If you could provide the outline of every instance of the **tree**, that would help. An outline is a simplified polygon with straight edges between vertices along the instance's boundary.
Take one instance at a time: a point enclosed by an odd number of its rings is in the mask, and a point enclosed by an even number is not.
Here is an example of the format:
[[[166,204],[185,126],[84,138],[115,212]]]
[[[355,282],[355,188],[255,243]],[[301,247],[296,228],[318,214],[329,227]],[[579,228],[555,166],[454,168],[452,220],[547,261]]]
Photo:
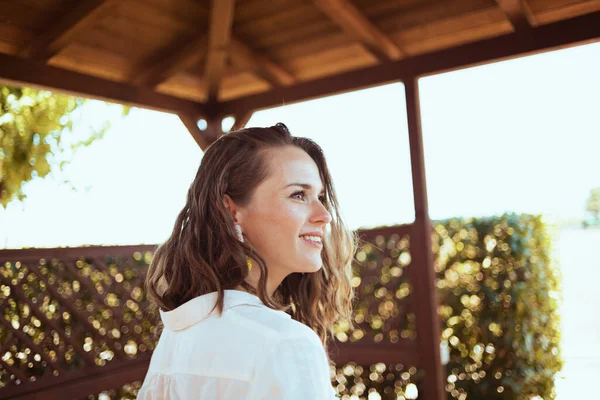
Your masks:
[[[588,211],[594,215],[596,220],[599,220],[600,216],[600,186],[599,188],[595,188],[591,190],[590,196],[587,202],[587,211]]]
[[[110,121],[103,121],[100,127],[94,127],[89,123],[89,134],[87,138],[70,143],[62,139],[67,133],[73,133],[74,126],[81,126],[80,111],[86,100],[77,97],[28,88],[19,88],[0,85],[0,203],[4,208],[13,200],[23,200],[26,196],[22,190],[23,184],[37,177],[43,178],[56,168],[60,170],[69,162],[77,149],[90,144],[103,136],[110,126]],[[110,107],[121,107],[125,116],[129,109],[120,105],[110,105]]]

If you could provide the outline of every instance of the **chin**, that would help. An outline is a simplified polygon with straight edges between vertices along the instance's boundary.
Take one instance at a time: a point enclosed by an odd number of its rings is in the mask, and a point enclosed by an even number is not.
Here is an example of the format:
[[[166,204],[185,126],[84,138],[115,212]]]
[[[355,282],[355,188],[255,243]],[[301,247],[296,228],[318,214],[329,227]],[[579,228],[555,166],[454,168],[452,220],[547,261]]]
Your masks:
[[[305,272],[314,273],[314,272],[318,272],[322,267],[322,263],[315,264],[313,263],[308,263],[304,265],[306,265],[308,266],[307,271],[303,271]]]

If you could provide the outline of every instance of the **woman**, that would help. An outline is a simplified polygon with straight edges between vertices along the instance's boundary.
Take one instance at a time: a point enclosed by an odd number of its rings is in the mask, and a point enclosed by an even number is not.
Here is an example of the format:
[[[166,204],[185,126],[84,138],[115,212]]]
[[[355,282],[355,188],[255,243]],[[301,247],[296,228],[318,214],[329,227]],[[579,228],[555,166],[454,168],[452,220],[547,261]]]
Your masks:
[[[170,238],[156,250],[146,278],[147,295],[159,306],[163,330],[137,399],[188,399],[229,400],[288,399],[319,400],[336,398],[330,379],[327,345],[334,322],[344,318],[351,324],[351,309],[354,293],[350,284],[351,272],[350,267],[356,244],[354,237],[341,220],[333,184],[321,148],[310,139],[292,137],[285,125],[280,123],[268,128],[247,128],[221,135],[206,151]]]

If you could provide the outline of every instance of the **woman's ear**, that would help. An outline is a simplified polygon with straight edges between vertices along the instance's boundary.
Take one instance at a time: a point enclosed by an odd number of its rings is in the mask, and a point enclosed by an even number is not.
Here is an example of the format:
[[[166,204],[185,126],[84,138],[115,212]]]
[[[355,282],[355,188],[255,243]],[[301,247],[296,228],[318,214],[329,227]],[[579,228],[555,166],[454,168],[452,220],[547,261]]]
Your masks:
[[[235,223],[240,223],[240,212],[239,208],[231,198],[228,194],[225,194],[223,198],[223,203],[226,209],[228,209]]]

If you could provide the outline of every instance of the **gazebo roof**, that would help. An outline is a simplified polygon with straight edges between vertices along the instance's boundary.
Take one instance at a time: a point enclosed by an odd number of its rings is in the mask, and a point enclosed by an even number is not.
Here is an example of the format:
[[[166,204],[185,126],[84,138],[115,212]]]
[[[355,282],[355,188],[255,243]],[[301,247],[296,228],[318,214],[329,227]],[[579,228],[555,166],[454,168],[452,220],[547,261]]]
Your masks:
[[[219,0],[211,2],[207,0],[31,0],[2,2],[0,18],[0,81],[38,86],[197,117],[233,114],[238,116],[249,111],[399,80],[406,76],[418,76],[597,39],[600,35],[600,3],[596,0],[377,0]]]

